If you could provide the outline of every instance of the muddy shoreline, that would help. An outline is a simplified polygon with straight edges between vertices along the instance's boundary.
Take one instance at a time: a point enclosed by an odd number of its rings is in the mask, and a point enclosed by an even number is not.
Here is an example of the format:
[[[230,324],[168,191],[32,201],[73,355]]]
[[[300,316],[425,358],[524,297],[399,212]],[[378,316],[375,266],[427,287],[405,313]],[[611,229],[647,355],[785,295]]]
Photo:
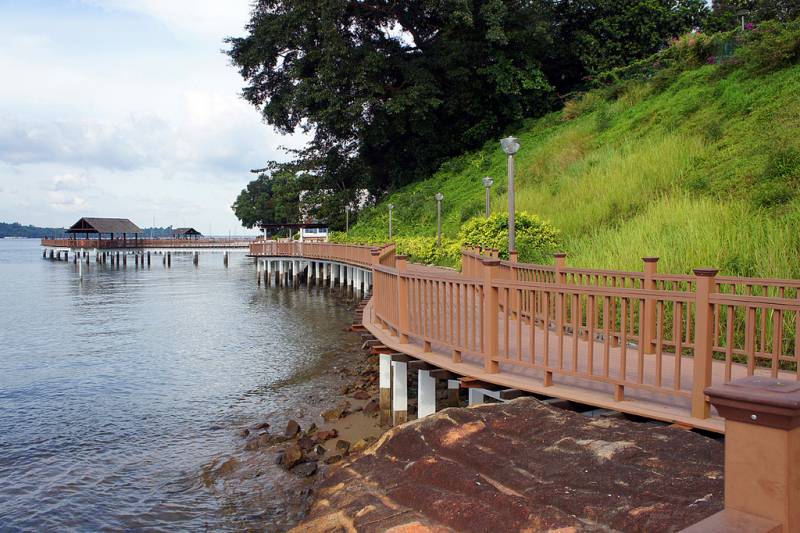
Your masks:
[[[339,462],[350,460],[375,442],[388,429],[380,426],[378,418],[378,356],[369,354],[369,349],[363,346],[361,352],[353,355],[352,360],[327,372],[316,397],[308,397],[308,407],[241,427],[236,432],[236,444],[233,452],[215,459],[202,467],[201,480],[206,489],[216,494],[222,501],[222,512],[230,517],[232,527],[237,530],[262,531],[268,523],[269,530],[288,530],[302,522],[308,515],[314,500],[314,491],[329,469]],[[355,322],[360,322],[360,309],[365,302],[353,302]],[[361,333],[353,331],[354,339],[358,339]]]

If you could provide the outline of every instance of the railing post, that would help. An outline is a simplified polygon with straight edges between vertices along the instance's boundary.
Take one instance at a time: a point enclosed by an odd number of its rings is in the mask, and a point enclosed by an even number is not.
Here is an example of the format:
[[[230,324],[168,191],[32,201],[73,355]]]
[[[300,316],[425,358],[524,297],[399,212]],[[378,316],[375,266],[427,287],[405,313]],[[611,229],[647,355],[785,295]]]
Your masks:
[[[655,352],[654,345],[656,334],[656,303],[655,299],[649,297],[644,299],[644,330],[642,333],[642,342],[645,354],[651,354]],[[658,257],[643,257],[644,265],[644,276],[643,289],[648,290],[656,290],[655,276],[657,272],[657,267]]]
[[[499,342],[498,329],[499,312],[498,289],[492,285],[496,278],[500,263],[498,259],[491,258],[482,260],[482,272],[484,297],[483,320],[483,342],[485,372],[494,373],[499,372],[498,353],[498,346]]]
[[[567,254],[563,252],[559,252],[554,254],[556,274],[556,283],[566,284],[566,274],[563,270],[566,266],[566,258]]]
[[[800,531],[800,454],[800,383],[761,376],[751,376],[706,389],[706,393],[725,421],[725,435],[724,510],[684,530],[693,533],[713,531],[745,531],[757,533]]]
[[[704,419],[710,417],[710,405],[706,398],[704,390],[711,384],[713,341],[713,307],[710,301],[711,294],[716,291],[716,269],[695,269],[694,273],[696,277],[695,306],[695,329],[692,389],[692,400],[691,415],[696,418]],[[681,353],[676,353],[674,357],[680,357]]]
[[[565,307],[564,303],[565,295],[563,291],[558,291],[555,295],[555,318],[556,334],[561,335],[564,328],[564,315]],[[558,284],[566,284],[567,279],[566,274],[563,270],[566,266],[566,253],[561,252],[554,254],[556,271],[555,276],[555,282]]]
[[[410,341],[408,337],[409,325],[408,292],[408,280],[401,275],[406,271],[408,262],[406,256],[400,255],[395,256],[397,276],[397,322],[399,341],[402,344],[406,344]]]

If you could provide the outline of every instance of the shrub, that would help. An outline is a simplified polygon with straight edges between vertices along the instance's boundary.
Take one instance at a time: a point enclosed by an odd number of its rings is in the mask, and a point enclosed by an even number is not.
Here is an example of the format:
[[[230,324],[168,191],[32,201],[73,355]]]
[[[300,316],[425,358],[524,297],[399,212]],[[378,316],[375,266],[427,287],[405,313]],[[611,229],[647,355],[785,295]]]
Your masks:
[[[520,262],[540,262],[548,260],[550,255],[559,247],[558,231],[550,224],[535,215],[519,212],[515,219],[517,247]],[[479,246],[499,249],[502,258],[508,259],[508,213],[497,213],[488,218],[474,218],[470,220],[462,227],[459,238],[461,246]]]
[[[775,21],[761,23],[755,30],[746,32],[742,38],[745,44],[736,51],[736,57],[742,61],[744,67],[751,72],[757,74],[766,74],[791,65],[800,61],[800,21],[789,23],[782,23]]]

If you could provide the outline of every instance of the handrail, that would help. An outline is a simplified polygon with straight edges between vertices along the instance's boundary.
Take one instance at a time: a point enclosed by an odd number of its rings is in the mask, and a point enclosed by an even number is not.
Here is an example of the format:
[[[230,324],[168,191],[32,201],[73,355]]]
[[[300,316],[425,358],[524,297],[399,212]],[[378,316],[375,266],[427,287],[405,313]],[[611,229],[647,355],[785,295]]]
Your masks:
[[[225,247],[237,247],[246,248],[254,241],[250,240],[219,238],[177,239],[77,239],[56,239],[44,238],[40,240],[41,246],[58,248],[89,249],[130,249],[153,248],[202,248]]]
[[[696,270],[694,275],[658,274],[656,258],[645,258],[643,272],[600,270],[567,267],[565,254],[558,254],[555,265],[538,265],[499,260],[497,250],[463,250],[461,271],[411,264],[390,245],[377,248],[354,245],[254,242],[250,249],[253,255],[298,256],[345,262],[372,269],[374,321],[399,339],[399,343],[421,342],[424,352],[449,352],[456,363],[466,355],[482,361],[485,373],[504,373],[518,370],[538,371],[545,388],[562,379],[604,385],[623,411],[626,390],[674,399],[665,403],[683,402],[691,419],[702,420],[712,415],[703,390],[710,385],[728,382],[737,377],[759,374],[800,379],[800,280],[777,280],[717,276],[715,270]]]

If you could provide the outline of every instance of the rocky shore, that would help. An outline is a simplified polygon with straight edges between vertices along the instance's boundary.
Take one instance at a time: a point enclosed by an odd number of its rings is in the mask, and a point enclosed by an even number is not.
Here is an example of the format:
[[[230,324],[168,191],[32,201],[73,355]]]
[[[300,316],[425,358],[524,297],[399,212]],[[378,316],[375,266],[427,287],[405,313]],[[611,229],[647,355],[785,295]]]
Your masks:
[[[521,398],[508,403],[466,408],[452,408],[393,429],[361,454],[330,470],[317,489],[310,517],[293,532],[456,531],[460,532],[513,531],[626,531],[678,531],[720,510],[723,505],[723,447],[719,441],[682,429],[640,423],[618,418],[593,418],[545,404],[533,398]]]

